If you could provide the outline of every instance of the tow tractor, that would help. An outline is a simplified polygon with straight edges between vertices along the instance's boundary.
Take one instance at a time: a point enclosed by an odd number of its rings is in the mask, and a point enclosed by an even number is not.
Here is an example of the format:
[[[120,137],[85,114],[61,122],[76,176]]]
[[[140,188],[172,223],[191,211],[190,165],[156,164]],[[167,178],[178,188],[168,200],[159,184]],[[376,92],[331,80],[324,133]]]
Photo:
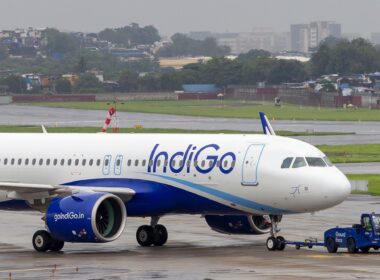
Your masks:
[[[371,213],[371,214],[364,213],[361,216],[360,224],[354,224],[352,227],[344,228],[337,227],[326,230],[324,234],[324,242],[320,242],[316,239],[307,239],[303,242],[295,241],[284,241],[284,245],[295,245],[296,249],[303,247],[313,248],[315,246],[322,246],[326,247],[329,253],[336,253],[339,248],[346,248],[349,253],[357,253],[359,250],[363,253],[367,253],[372,248],[377,251],[380,247],[380,214]],[[283,250],[282,245],[276,250]]]

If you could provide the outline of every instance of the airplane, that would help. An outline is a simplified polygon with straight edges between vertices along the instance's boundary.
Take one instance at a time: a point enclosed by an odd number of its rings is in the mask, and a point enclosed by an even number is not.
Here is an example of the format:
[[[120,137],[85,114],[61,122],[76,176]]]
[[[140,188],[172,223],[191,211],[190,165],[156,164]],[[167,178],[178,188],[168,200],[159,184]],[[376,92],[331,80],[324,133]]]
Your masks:
[[[167,228],[158,222],[164,215],[185,214],[196,214],[202,216],[211,229],[221,233],[254,235],[270,233],[266,243],[268,250],[283,250],[285,246],[284,238],[278,235],[282,215],[313,212],[335,206],[345,200],[351,190],[349,180],[328,159],[325,154],[310,144],[291,138],[277,136],[265,115],[260,113],[264,134],[260,135],[190,134],[56,134],[1,133],[0,141],[0,210],[34,210],[42,213],[45,229],[36,231],[32,239],[33,248],[39,252],[62,250],[65,242],[100,243],[115,241],[124,232],[127,217],[150,217],[150,224],[140,226],[136,233],[137,242],[142,246],[163,246],[168,240]]]

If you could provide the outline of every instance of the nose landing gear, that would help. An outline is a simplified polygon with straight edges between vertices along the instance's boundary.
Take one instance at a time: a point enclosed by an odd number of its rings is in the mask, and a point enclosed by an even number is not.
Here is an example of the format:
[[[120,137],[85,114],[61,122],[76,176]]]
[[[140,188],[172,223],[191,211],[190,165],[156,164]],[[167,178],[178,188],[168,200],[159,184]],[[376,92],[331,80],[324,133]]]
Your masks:
[[[282,221],[282,216],[274,215],[270,215],[271,224],[271,228],[270,232],[271,236],[267,239],[266,244],[266,246],[269,251],[273,251],[277,250],[281,251],[285,249],[286,245],[285,239],[281,236],[277,236],[277,233],[281,230],[278,228],[278,224]]]

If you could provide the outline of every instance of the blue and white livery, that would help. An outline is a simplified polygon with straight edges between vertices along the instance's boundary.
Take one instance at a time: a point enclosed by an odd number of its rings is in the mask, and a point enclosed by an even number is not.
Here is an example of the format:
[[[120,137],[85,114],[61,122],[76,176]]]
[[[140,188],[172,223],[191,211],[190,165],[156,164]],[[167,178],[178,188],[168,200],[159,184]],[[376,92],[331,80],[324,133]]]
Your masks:
[[[151,217],[151,224],[142,226],[137,231],[137,240],[141,246],[160,246],[166,243],[168,236],[166,228],[157,222],[162,216],[176,214],[201,214],[210,227],[219,232],[231,234],[262,234],[272,232],[267,245],[281,250],[281,238],[276,236],[276,228],[283,215],[318,211],[340,204],[350,194],[350,185],[346,177],[330,163],[323,153],[311,145],[294,139],[270,135],[176,134],[0,134],[0,210],[38,210],[44,215],[46,230],[38,230],[33,237],[34,248],[38,251],[60,251],[65,242],[108,242],[117,239],[122,233],[126,225],[126,217]],[[274,132],[270,125],[265,128],[267,132]]]

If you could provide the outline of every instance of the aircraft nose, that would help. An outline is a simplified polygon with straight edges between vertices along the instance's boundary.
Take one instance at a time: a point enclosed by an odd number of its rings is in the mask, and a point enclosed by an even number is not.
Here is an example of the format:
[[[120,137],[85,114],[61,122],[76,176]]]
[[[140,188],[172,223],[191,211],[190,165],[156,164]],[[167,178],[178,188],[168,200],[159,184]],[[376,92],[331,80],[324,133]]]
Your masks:
[[[333,193],[332,197],[333,197],[335,203],[338,204],[342,202],[350,195],[351,191],[351,184],[347,178],[340,170],[336,169],[336,170],[334,178],[331,183],[331,189]]]

